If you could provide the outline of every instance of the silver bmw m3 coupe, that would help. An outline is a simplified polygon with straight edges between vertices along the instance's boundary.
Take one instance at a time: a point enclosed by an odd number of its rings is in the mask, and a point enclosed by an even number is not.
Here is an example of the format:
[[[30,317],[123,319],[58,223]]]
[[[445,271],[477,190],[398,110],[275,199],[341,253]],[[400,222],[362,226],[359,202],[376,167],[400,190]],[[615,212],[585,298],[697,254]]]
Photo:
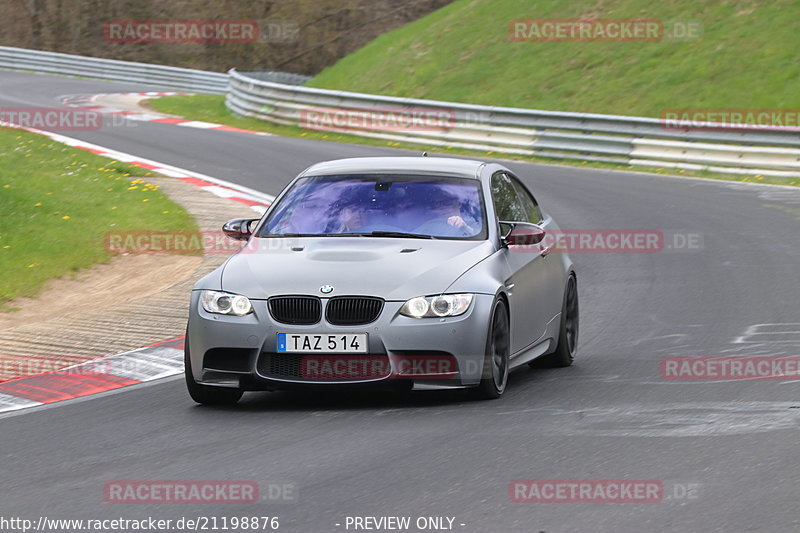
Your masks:
[[[237,403],[244,391],[315,387],[356,387],[387,386],[418,389],[468,388],[477,398],[497,398],[505,392],[509,371],[526,364],[571,365],[577,347],[579,314],[576,274],[568,254],[548,246],[547,233],[559,230],[555,222],[514,174],[501,165],[469,160],[426,157],[350,158],[316,164],[302,172],[283,190],[261,219],[235,219],[224,224],[224,234],[247,243],[220,267],[197,282],[192,292],[186,340],[185,375],[190,396],[201,405]]]

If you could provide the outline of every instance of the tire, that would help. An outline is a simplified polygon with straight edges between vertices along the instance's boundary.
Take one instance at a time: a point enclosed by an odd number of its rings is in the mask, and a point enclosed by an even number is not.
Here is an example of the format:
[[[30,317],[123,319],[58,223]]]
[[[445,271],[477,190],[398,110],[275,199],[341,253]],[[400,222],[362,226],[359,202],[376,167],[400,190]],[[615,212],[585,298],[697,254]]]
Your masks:
[[[483,400],[499,398],[504,392],[507,384],[509,371],[509,353],[510,349],[509,316],[504,299],[498,298],[493,304],[487,339],[482,378],[478,386],[470,391],[472,398]]]
[[[190,396],[196,403],[203,405],[232,405],[237,403],[243,394],[243,390],[236,388],[226,388],[203,385],[196,382],[192,374],[191,364],[189,354],[189,342],[187,336],[185,340],[185,353],[184,357],[186,385]]]
[[[561,315],[558,345],[553,353],[542,357],[528,364],[533,367],[568,367],[573,363],[578,341],[579,325],[579,306],[576,277],[571,274],[566,285]]]

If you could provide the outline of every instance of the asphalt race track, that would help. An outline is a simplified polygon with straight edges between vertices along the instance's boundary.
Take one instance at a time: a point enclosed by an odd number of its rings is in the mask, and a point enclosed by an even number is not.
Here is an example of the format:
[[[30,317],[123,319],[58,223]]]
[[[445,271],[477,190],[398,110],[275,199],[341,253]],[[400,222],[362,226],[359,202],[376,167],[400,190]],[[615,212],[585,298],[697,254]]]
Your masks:
[[[800,189],[509,162],[563,229],[657,229],[669,237],[660,253],[573,253],[579,276],[581,330],[577,363],[568,369],[524,369],[512,375],[506,395],[500,401],[470,402],[460,393],[416,393],[404,398],[388,394],[248,393],[237,408],[196,407],[177,378],[0,417],[0,516],[71,518],[178,518],[182,516],[279,516],[281,532],[345,531],[346,516],[454,516],[454,530],[468,532],[797,531],[800,527],[800,470],[796,456],[800,439],[800,380],[671,381],[660,378],[659,360],[671,356],[800,355]],[[390,149],[213,131],[140,122],[94,132],[64,132],[70,136],[276,194],[298,171],[315,162],[332,158],[405,153]],[[114,505],[103,502],[103,484],[115,480],[253,480],[260,484],[291,483],[297,490],[294,500],[247,505]],[[663,482],[666,497],[658,503],[514,503],[509,499],[508,486],[515,479],[649,479]],[[56,106],[58,97],[69,94],[158,90],[150,87],[2,71],[0,75],[0,107]],[[675,246],[685,235],[699,236],[700,246],[676,251]]]

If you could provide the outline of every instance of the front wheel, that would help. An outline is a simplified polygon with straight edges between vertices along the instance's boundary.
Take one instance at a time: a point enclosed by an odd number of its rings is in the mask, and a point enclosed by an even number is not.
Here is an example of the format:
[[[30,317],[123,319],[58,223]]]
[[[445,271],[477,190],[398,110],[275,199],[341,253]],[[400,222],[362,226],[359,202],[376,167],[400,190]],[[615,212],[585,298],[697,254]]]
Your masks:
[[[242,389],[217,387],[199,384],[195,380],[192,373],[190,357],[189,356],[189,342],[188,335],[185,339],[185,353],[184,357],[186,385],[190,396],[196,403],[204,405],[232,405],[238,402],[243,394]]]
[[[510,348],[509,335],[509,318],[506,303],[501,299],[497,299],[493,305],[490,322],[482,378],[478,387],[472,390],[472,396],[478,399],[497,399],[504,393],[507,383],[509,371],[509,354]]]
[[[575,275],[570,275],[567,284],[563,301],[558,343],[555,352],[531,362],[530,365],[536,367],[542,366],[553,367],[567,367],[573,363],[578,341],[579,321],[579,310],[577,286]]]

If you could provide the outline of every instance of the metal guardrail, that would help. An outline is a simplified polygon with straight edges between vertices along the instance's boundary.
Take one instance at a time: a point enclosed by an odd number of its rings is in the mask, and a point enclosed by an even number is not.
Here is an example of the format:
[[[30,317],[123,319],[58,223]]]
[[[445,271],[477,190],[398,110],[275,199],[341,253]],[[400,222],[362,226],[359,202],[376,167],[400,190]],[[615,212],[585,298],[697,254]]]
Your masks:
[[[269,82],[292,85],[300,85],[304,84],[312,78],[311,76],[293,73],[277,71],[249,71],[240,73],[252,79]]]
[[[0,68],[27,71],[41,72],[144,84],[202,93],[226,93],[228,78],[227,74],[192,69],[74,55],[43,51],[0,46]]]
[[[231,69],[226,105],[235,113],[277,123],[351,134],[367,137],[437,146],[448,146],[478,150],[569,159],[598,161],[657,167],[668,167],[731,173],[800,177],[800,133],[773,130],[741,131],[710,125],[701,131],[668,129],[662,120],[654,118],[546,111],[529,109],[495,107],[417,99],[391,97],[288,85],[265,80]],[[413,117],[422,114],[447,116],[447,124],[442,127],[379,128],[358,117],[365,114]],[[328,116],[328,122],[319,118]]]
[[[701,131],[668,129],[661,120],[652,118],[509,108],[383,96],[303,87],[308,76],[277,72],[241,73],[232,68],[227,74],[182,68],[0,46],[0,68],[123,81],[205,93],[226,93],[226,105],[235,113],[277,123],[321,129],[312,117],[326,116],[351,118],[366,113],[408,117],[445,115],[447,124],[437,127],[381,127],[358,120],[341,126],[333,122],[323,129],[374,138],[433,146],[448,146],[478,150],[559,158],[733,173],[800,177],[800,133],[775,130],[740,131],[710,124]]]

